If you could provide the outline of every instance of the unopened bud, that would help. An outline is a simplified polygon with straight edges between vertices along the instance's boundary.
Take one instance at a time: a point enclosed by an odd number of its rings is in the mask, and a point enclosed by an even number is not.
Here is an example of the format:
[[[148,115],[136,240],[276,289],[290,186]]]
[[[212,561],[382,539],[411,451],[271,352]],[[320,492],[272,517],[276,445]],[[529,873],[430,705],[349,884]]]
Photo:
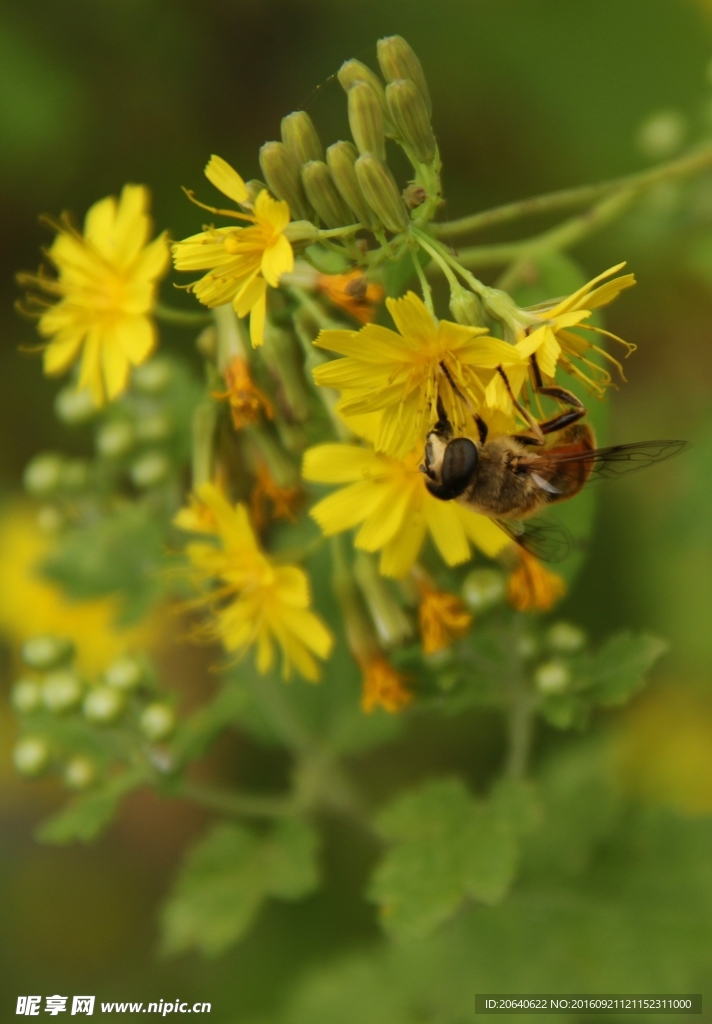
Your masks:
[[[323,149],[316,129],[309,115],[303,109],[292,113],[283,118],[281,122],[281,139],[301,166],[310,161],[323,159]]]
[[[386,87],[386,96],[390,113],[399,135],[420,163],[431,163],[435,158],[437,147],[430,122],[429,114],[422,96],[415,84],[409,79],[396,79]]]
[[[126,656],[119,659],[110,665],[105,674],[105,679],[108,686],[124,691],[129,691],[138,687],[143,680],[143,669],[140,663],[134,658]]]
[[[284,143],[274,141],[266,143],[261,147],[259,157],[261,168],[270,190],[277,198],[287,202],[293,218],[310,220],[311,212],[302,184],[300,174],[300,163]]]
[[[574,653],[580,651],[586,643],[586,635],[580,627],[567,622],[562,621],[553,624],[546,634],[546,642],[551,649],[563,653]]]
[[[61,714],[73,708],[79,703],[82,693],[82,686],[79,680],[73,673],[65,671],[57,671],[47,675],[41,687],[42,702],[49,711],[55,714]]]
[[[13,751],[13,761],[15,768],[20,774],[30,777],[38,775],[47,765],[50,755],[49,747],[45,740],[38,737],[26,737],[18,742]]]
[[[61,475],[61,484],[64,489],[76,492],[86,488],[89,480],[89,465],[86,460],[80,459],[70,459],[63,465]]]
[[[571,674],[567,664],[557,659],[539,666],[534,675],[534,681],[539,692],[546,695],[555,695],[564,692],[568,687],[571,680]]]
[[[74,650],[73,644],[68,640],[48,635],[39,635],[26,640],[21,649],[21,658],[28,667],[41,671],[52,669],[70,658]]]
[[[141,442],[155,443],[167,440],[174,432],[174,426],[172,420],[164,413],[160,412],[156,412],[138,420],[136,424],[136,438]]]
[[[28,493],[36,498],[48,495],[57,490],[60,485],[63,461],[59,456],[51,454],[44,454],[33,458],[27,466],[23,475],[24,486]]]
[[[394,128],[390,120],[384,86],[377,74],[370,69],[367,65],[356,59],[352,59],[344,62],[339,71],[337,77],[345,92],[348,93],[354,83],[361,81],[367,82],[371,86],[378,98],[384,117],[384,124],[386,135],[394,135]]]
[[[40,685],[34,679],[28,678],[22,678],[16,682],[11,691],[11,703],[14,710],[21,714],[30,714],[36,711],[40,706],[42,697]]]
[[[120,459],[130,451],[135,441],[135,432],[132,424],[126,420],[117,420],[104,424],[96,436],[95,443],[98,454],[104,458],[113,459]]]
[[[380,222],[366,200],[356,175],[355,164],[358,157],[358,152],[352,143],[345,141],[339,141],[329,147],[326,154],[328,166],[332,173],[334,181],[339,192],[360,223],[370,230],[378,230]]]
[[[413,634],[412,624],[390,589],[385,579],[379,574],[374,558],[365,552],[358,552],[354,564],[354,575],[370,613],[379,638],[384,647],[389,648],[400,645]]]
[[[414,182],[410,182],[402,193],[406,207],[410,210],[416,209],[424,203],[427,198],[427,193],[424,187]]]
[[[81,424],[93,418],[98,413],[89,390],[77,390],[71,386],[63,388],[57,395],[54,404],[55,413],[62,422],[72,426]]]
[[[503,575],[496,570],[483,568],[472,570],[465,579],[461,591],[463,601],[471,612],[483,612],[498,604],[505,598],[505,581]]]
[[[354,140],[360,153],[371,153],[385,161],[385,133],[383,112],[376,93],[368,82],[357,81],[348,92],[348,111],[349,123]]]
[[[68,788],[75,790],[81,790],[85,789],[93,783],[96,777],[96,768],[94,762],[88,758],[83,756],[76,756],[69,761],[66,766],[63,775],[64,781]]]
[[[327,164],[320,160],[311,160],[302,166],[302,180],[308,198],[317,214],[328,228],[336,228],[349,224],[352,218],[349,210],[336,187],[332,174]]]
[[[175,729],[176,721],[174,712],[169,706],[161,703],[154,703],[147,706],[140,716],[139,726],[146,738],[153,742],[159,742],[168,738]]]
[[[157,358],[138,367],[133,371],[132,380],[132,387],[144,394],[154,395],[164,392],[172,380],[173,370],[167,359]]]
[[[142,489],[156,486],[164,482],[170,473],[170,464],[166,456],[160,452],[148,452],[135,461],[130,468],[131,479],[135,486]]]
[[[408,214],[392,174],[385,163],[372,154],[364,154],[355,162],[355,169],[358,182],[370,206],[388,229],[395,233],[405,231],[409,222]]]
[[[398,79],[409,79],[414,83],[422,97],[429,116],[432,110],[432,104],[424,73],[420,61],[410,46],[402,36],[395,35],[380,39],[377,44],[377,54],[380,67],[384,78],[389,83]]]
[[[283,234],[293,244],[306,242],[310,243],[318,240],[319,234],[318,228],[309,220],[292,220],[285,228]]]
[[[244,202],[240,204],[243,208],[251,211],[254,207],[254,204],[260,192],[268,190],[268,186],[262,181],[258,179],[251,179],[244,183],[248,194],[248,199]]]
[[[450,301],[450,309],[454,319],[457,323],[468,326],[481,327],[485,325],[486,319],[483,306],[478,296],[469,290],[462,288],[452,290]]]
[[[86,718],[90,721],[102,724],[111,722],[122,712],[124,704],[123,694],[115,688],[111,688],[107,686],[97,686],[88,693],[83,704],[83,711]]]

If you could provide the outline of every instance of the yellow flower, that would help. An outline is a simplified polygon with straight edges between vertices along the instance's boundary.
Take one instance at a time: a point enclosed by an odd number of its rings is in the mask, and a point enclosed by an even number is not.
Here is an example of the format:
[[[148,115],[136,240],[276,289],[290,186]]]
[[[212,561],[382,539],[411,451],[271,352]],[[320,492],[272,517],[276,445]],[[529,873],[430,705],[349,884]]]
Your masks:
[[[378,655],[361,665],[363,673],[361,708],[364,712],[371,713],[379,706],[384,708],[388,712],[394,714],[402,710],[412,699],[412,695],[405,687],[406,678],[395,670],[384,657]]]
[[[274,564],[259,548],[243,505],[232,506],[213,484],[204,484],[198,490],[198,499],[214,516],[219,546],[198,541],[187,544],[186,553],[191,564],[195,584],[210,587],[194,604],[210,607],[215,619],[204,632],[210,639],[220,639],[226,650],[239,656],[255,645],[257,649],[257,669],[264,675],[273,666],[275,643],[282,651],[282,677],[289,678],[293,666],[306,680],[317,681],[320,669],[313,655],[323,659],[329,656],[333,642],[332,636],[321,620],[310,609],[310,590],[308,576],[299,566]]]
[[[227,392],[213,393],[213,398],[229,401],[232,420],[235,430],[239,430],[247,425],[258,421],[261,408],[269,420],[273,418],[273,408],[270,401],[251,379],[247,362],[239,356],[235,356],[226,367],[224,376],[227,387]]]
[[[327,536],[362,525],[355,538],[356,547],[372,552],[381,550],[380,570],[383,575],[399,578],[405,576],[416,560],[428,532],[443,558],[451,566],[470,559],[470,542],[492,557],[510,543],[509,538],[488,518],[469,511],[455,502],[443,502],[430,495],[425,486],[426,479],[418,468],[422,455],[422,451],[413,451],[401,462],[367,447],[345,444],[321,444],[310,449],[304,454],[303,477],[318,483],[349,484],[319,502],[309,511]]]
[[[372,322],[375,315],[375,307],[383,300],[384,290],[381,285],[369,281],[359,269],[342,274],[319,274],[316,279],[316,288],[335,305],[343,309],[357,320],[363,324]]]
[[[549,571],[532,555],[520,547],[518,551],[520,561],[519,565],[511,574],[508,583],[508,600],[518,611],[548,611],[566,592],[565,582],[559,575]]]
[[[512,385],[515,390],[523,383],[527,365],[514,346],[486,335],[485,329],[435,320],[418,296],[410,291],[404,298],[386,300],[387,307],[400,333],[377,325],[367,325],[359,331],[323,330],[314,344],[348,357],[324,364],[314,370],[314,379],[319,385],[341,389],[344,393],[340,408],[346,415],[383,411],[375,443],[376,449],[401,459],[423,440],[427,432],[437,420],[437,398],[441,398],[456,433],[465,433],[472,425],[472,413],[482,405],[485,389],[497,367],[502,365],[511,376],[518,374]]]
[[[250,222],[252,226],[243,228],[235,227],[210,228],[173,245],[175,268],[182,271],[209,270],[208,274],[188,287],[202,303],[212,308],[231,302],[239,317],[250,315],[250,334],[253,348],[263,344],[267,286],[277,287],[282,274],[293,270],[294,262],[293,249],[284,232],[290,221],[290,211],[287,202],[274,200],[265,189],[255,198],[252,214],[204,207],[217,214]],[[206,178],[236,204],[247,204],[250,200],[245,182],[233,168],[218,156],[213,155],[205,169]]]
[[[66,215],[55,225],[58,234],[46,255],[59,273],[55,279],[44,273],[17,275],[21,284],[39,288],[57,301],[53,304],[34,295],[29,302],[45,309],[39,320],[39,333],[50,340],[44,351],[44,371],[50,376],[62,374],[81,358],[77,389],[89,389],[97,407],[119,395],[127,385],[130,365],[139,365],[149,357],[156,344],[156,330],[150,315],[155,299],[156,284],[165,271],[168,260],[168,247],[164,232],[147,245],[152,223],[147,212],[149,193],[145,186],[125,185],[119,200],[109,196],[94,204],[86,215],[83,235],[73,228]]]
[[[447,647],[454,641],[466,633],[472,621],[472,615],[468,613],[462,601],[454,595],[444,591],[439,591],[426,583],[420,582],[421,598],[418,615],[424,653],[433,654]]]
[[[590,317],[593,310],[609,304],[625,289],[635,285],[635,275],[629,274],[610,280],[596,289],[598,283],[618,272],[626,263],[621,263],[611,268],[589,282],[572,295],[549,307],[539,307],[531,311],[542,320],[541,327],[528,327],[526,335],[517,342],[516,347],[520,354],[527,359],[534,354],[543,376],[549,382],[554,381],[557,364],[567,373],[579,379],[592,391],[601,396],[611,381],[610,373],[585,356],[588,351],[595,352],[616,367],[624,380],[621,363],[591,341],[571,330],[577,328],[609,337],[626,347],[628,356],[634,351],[636,346],[603,329],[583,323]],[[584,370],[571,360],[576,360],[584,365]]]

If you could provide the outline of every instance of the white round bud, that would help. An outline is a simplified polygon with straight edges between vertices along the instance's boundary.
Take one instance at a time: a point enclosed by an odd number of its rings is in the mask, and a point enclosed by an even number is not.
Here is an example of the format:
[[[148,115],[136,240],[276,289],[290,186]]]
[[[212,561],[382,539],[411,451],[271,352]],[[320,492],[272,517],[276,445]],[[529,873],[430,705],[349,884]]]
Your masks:
[[[138,441],[145,443],[154,443],[163,441],[167,439],[173,434],[174,430],[173,424],[170,418],[165,414],[161,412],[157,412],[152,414],[138,419],[136,423],[136,436]]]
[[[90,721],[101,724],[109,723],[117,718],[123,710],[124,704],[123,694],[116,689],[105,686],[97,686],[88,692],[83,702],[83,711],[86,718]]]
[[[159,703],[152,703],[145,708],[140,717],[139,726],[146,738],[153,742],[158,742],[168,738],[175,729],[176,721],[172,708],[165,704]]]
[[[560,660],[554,659],[539,666],[534,675],[535,684],[540,693],[547,695],[554,695],[563,693],[568,687],[571,681],[571,674],[568,666]]]
[[[567,622],[562,621],[552,624],[546,635],[547,645],[553,650],[563,653],[574,653],[580,651],[586,644],[586,635],[580,627]]]
[[[143,678],[143,670],[141,665],[136,659],[127,656],[119,659],[110,665],[105,674],[105,680],[108,686],[124,691],[130,691],[139,686]]]
[[[58,671],[47,674],[41,688],[42,701],[47,710],[55,714],[61,714],[75,707],[80,701],[82,694],[82,686],[80,680],[70,671]]]
[[[141,393],[151,395],[158,394],[164,391],[170,383],[173,373],[172,368],[167,360],[161,358],[157,358],[138,367],[133,371],[132,380],[132,386]]]
[[[93,418],[97,412],[91,394],[88,390],[76,390],[70,386],[61,390],[56,396],[54,404],[55,413],[61,421],[68,425],[79,425]]]
[[[465,579],[462,588],[462,599],[470,611],[475,612],[485,611],[501,602],[505,594],[505,583],[503,575],[498,570],[483,568],[471,571]]]
[[[130,469],[130,476],[135,486],[139,488],[147,488],[159,485],[167,479],[170,469],[170,464],[167,457],[162,452],[148,452],[133,463]]]
[[[520,658],[526,660],[535,656],[538,651],[538,644],[536,639],[532,634],[526,633],[516,638],[515,643],[516,652]]]
[[[95,443],[98,454],[103,457],[111,459],[117,459],[123,457],[132,449],[135,439],[134,429],[131,423],[126,420],[114,420],[103,425],[96,435]]]
[[[646,118],[639,129],[637,139],[638,146],[643,155],[651,159],[662,159],[673,155],[680,150],[684,143],[688,132],[688,127],[686,119],[682,113],[673,109],[659,110]]]
[[[47,765],[50,755],[49,747],[45,740],[38,737],[25,737],[16,744],[13,753],[13,761],[15,768],[20,774],[30,777],[38,775]]]
[[[31,496],[40,497],[53,493],[60,485],[63,461],[59,456],[52,454],[43,454],[32,459],[25,469],[23,476],[24,487]]]
[[[66,462],[62,468],[61,479],[61,486],[67,490],[78,491],[86,487],[89,480],[89,465],[84,459],[71,459]]]
[[[42,698],[41,688],[39,684],[36,680],[29,678],[21,678],[14,685],[11,692],[11,703],[14,710],[21,714],[30,714],[37,710],[41,704]]]
[[[81,790],[85,789],[93,783],[96,777],[96,768],[94,762],[85,756],[78,755],[72,758],[65,767],[63,775],[64,781],[68,788],[75,790]]]
[[[73,653],[74,648],[71,641],[49,635],[39,635],[26,640],[21,649],[21,658],[28,667],[41,671],[53,668],[70,657]]]

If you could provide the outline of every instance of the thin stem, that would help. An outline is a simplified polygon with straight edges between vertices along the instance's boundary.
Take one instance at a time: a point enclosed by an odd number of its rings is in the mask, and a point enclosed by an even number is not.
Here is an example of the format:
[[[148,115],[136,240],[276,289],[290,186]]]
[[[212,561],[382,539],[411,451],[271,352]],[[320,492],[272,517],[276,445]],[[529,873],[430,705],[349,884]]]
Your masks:
[[[318,235],[319,239],[325,239],[353,234],[364,227],[361,223],[357,223],[345,227],[341,227],[330,229],[320,230]]]
[[[330,317],[323,309],[318,302],[313,299],[304,289],[296,286],[289,286],[288,291],[301,307],[306,310],[319,327],[321,329],[337,329],[342,327],[342,325]]]
[[[432,295],[432,290],[421,265],[415,250],[411,250],[411,256],[422,290],[424,303],[433,317],[435,317],[434,305]]]
[[[185,781],[175,795],[191,801],[209,809],[241,817],[278,818],[295,815],[300,809],[295,798],[260,797],[217,789],[202,784]]]
[[[156,319],[164,323],[179,326],[194,328],[209,325],[213,318],[211,313],[207,310],[205,313],[184,311],[167,306],[161,303],[157,303],[153,309],[153,313]]]
[[[552,212],[591,203],[610,193],[631,188],[646,189],[662,181],[686,177],[712,165],[712,144],[708,143],[679,158],[651,169],[593,185],[574,187],[513,202],[485,211],[442,223],[429,225],[429,230],[434,236],[453,238],[532,215]]]
[[[447,278],[450,285],[451,289],[457,289],[461,287],[457,279],[440,250],[440,247],[429,243],[423,232],[413,228],[413,232],[419,243],[425,251],[429,253],[439,266]],[[417,267],[420,263],[416,260]]]

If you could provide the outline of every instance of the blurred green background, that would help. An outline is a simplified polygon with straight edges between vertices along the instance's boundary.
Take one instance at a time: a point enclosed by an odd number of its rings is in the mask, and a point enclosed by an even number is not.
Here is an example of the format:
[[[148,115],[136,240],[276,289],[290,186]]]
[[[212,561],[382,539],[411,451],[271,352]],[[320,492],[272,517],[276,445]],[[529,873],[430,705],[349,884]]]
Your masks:
[[[255,0],[33,0],[6,0],[0,11],[0,202],[2,209],[0,296],[0,487],[6,496],[18,488],[23,465],[37,450],[78,447],[51,412],[58,385],[43,378],[37,358],[17,352],[34,341],[33,330],[13,313],[15,269],[36,267],[39,247],[51,238],[36,216],[70,209],[79,217],[97,199],[134,180],[153,189],[156,224],[178,238],[195,231],[196,216],[179,187],[200,188],[205,158],[219,152],[248,178],[258,174],[257,148],[278,134],[281,116],[304,106],[329,142],[348,132],[342,93],[332,74],[352,55],[375,65],[375,39],[397,31],[409,39],[422,61],[430,84],[450,217],[520,197],[634,171],[647,165],[638,142],[642,122],[653,112],[673,108],[683,116],[691,142],[712,126],[712,2],[706,0]],[[640,280],[608,313],[607,327],[640,345],[627,367],[630,383],[612,398],[611,442],[682,436],[695,444],[688,456],[645,475],[605,487],[590,559],[561,612],[598,637],[625,626],[654,630],[672,642],[652,689],[616,725],[624,733],[624,781],[647,804],[671,807],[681,841],[702,851],[694,867],[659,852],[638,871],[633,850],[629,876],[599,871],[598,882],[619,912],[595,922],[585,908],[577,915],[565,896],[540,906],[520,930],[514,900],[510,932],[500,922],[478,939],[471,971],[518,991],[543,991],[550,980],[574,990],[582,979],[599,991],[664,987],[670,976],[660,965],[675,962],[685,942],[696,951],[698,988],[712,996],[712,843],[706,819],[712,806],[712,176],[685,189],[657,189],[623,220],[574,252],[590,276],[626,258]],[[94,847],[41,848],[32,839],[33,824],[59,801],[58,789],[14,781],[7,756],[13,727],[5,718],[0,798],[0,1001],[9,1020],[18,994],[95,993],[99,1000],[177,998],[211,1001],[216,1023],[274,1019],[306,973],[327,968],[343,953],[370,949],[379,938],[374,912],[358,895],[374,851],[334,822],[327,826],[326,890],[300,906],[270,906],[247,941],[218,961],[161,961],[156,954],[156,912],[184,846],[204,826],[202,813],[144,796],[131,801],[109,834]],[[477,786],[491,743],[489,723],[465,719],[446,737],[414,727],[398,753],[404,778],[459,766]],[[553,951],[573,944],[579,976],[533,971],[530,954],[545,934]],[[224,757],[228,772],[280,771],[273,758],[242,736]],[[643,884],[650,942],[627,931],[631,877]],[[438,1005],[414,1001],[411,1017],[383,1004],[382,1022],[456,1020]],[[362,978],[358,964],[324,983],[344,992],[343,1020],[357,1020],[350,1001]],[[204,656],[181,653],[165,663],[179,675],[205,679]],[[382,989],[409,983],[395,951]],[[597,975],[582,968],[600,945],[609,951]],[[417,973],[440,970],[424,945]],[[166,331],[165,338],[189,354],[193,340]],[[166,283],[163,294],[178,305],[190,301]]]

